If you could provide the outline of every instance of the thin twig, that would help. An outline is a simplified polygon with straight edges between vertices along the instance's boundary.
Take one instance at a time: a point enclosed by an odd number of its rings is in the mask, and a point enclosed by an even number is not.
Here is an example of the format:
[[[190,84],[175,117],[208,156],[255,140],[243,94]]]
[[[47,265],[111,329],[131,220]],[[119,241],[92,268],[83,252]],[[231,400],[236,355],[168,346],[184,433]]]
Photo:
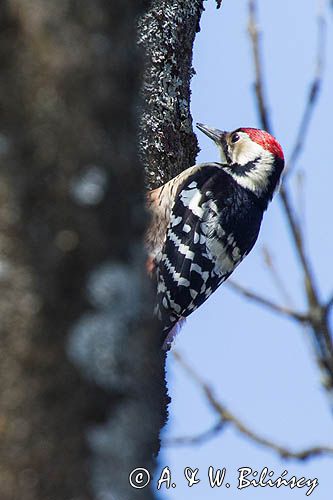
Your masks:
[[[291,450],[272,441],[261,436],[246,425],[237,417],[226,408],[215,396],[212,390],[194,370],[182,357],[178,352],[173,352],[174,357],[187,373],[199,386],[205,395],[208,402],[224,424],[228,424],[233,426],[243,435],[244,435],[252,441],[268,448],[279,454],[282,458],[304,460],[321,455],[333,455],[333,447],[323,446],[319,446],[311,447],[298,451]],[[210,435],[212,436],[216,435],[216,426],[211,429]]]
[[[305,185],[305,174],[304,170],[298,170],[296,177],[296,182],[295,186],[297,201],[297,210],[299,223],[302,228],[302,233],[304,240],[307,233],[306,226],[307,226],[306,213],[306,208]]]
[[[260,35],[257,23],[257,5],[256,0],[249,0],[249,16],[248,29],[252,42],[253,55],[255,64],[255,71],[256,75],[255,82],[255,91],[257,98],[260,118],[261,120],[263,129],[269,132],[271,131],[271,127],[270,123],[268,110],[266,105],[266,101],[264,97],[264,91],[262,71],[263,64],[262,66],[260,47]]]
[[[288,317],[299,322],[304,323],[308,323],[310,319],[307,315],[293,310],[281,305],[277,304],[266,298],[258,294],[231,280],[228,281],[228,286],[232,289],[238,293],[255,302],[262,306],[266,307],[274,312]]]
[[[295,215],[295,212],[291,204],[288,189],[285,184],[281,186],[280,193],[280,197],[285,214],[286,215],[289,227],[299,259],[303,269],[305,280],[305,286],[308,298],[309,306],[319,306],[319,298],[316,284],[314,274],[305,252],[302,233],[298,222]]]
[[[306,254],[301,231],[298,223],[296,219],[294,210],[291,206],[291,202],[286,185],[283,185],[280,190],[280,197],[285,214],[287,218],[289,228],[299,260],[303,269],[305,290],[308,302],[308,312],[309,322],[312,328],[312,332],[316,339],[319,349],[318,354],[320,363],[326,368],[328,377],[331,380],[327,387],[333,387],[333,348],[331,332],[327,319],[326,308],[321,304],[314,274],[311,266]]]
[[[225,425],[225,420],[219,419],[217,423],[209,429],[201,433],[194,436],[183,436],[172,438],[167,439],[163,444],[167,446],[188,445],[196,445],[201,444],[206,441],[213,438],[216,434],[220,433]]]
[[[274,263],[274,260],[272,256],[271,252],[267,246],[263,246],[262,250],[264,262],[278,291],[279,291],[284,300],[286,304],[292,304],[292,299],[289,294],[283,280],[280,275]]]
[[[305,253],[301,231],[290,202],[289,195],[286,186],[282,185],[280,191],[280,197],[284,211],[286,215],[291,234],[304,272],[307,295],[311,305],[319,303],[317,289],[311,268]],[[257,22],[257,4],[256,0],[249,0],[249,25],[251,28],[249,30],[253,52],[256,78],[256,95],[258,106],[261,124],[264,129],[271,133],[272,131],[264,93],[264,80],[261,61]]]
[[[333,293],[332,295],[328,301],[327,302],[326,307],[325,305],[327,315],[330,311],[330,310],[333,306]]]
[[[296,217],[290,198],[286,183],[283,183],[280,190],[280,199],[294,245],[304,276],[304,287],[308,305],[308,315],[310,319],[311,331],[313,336],[316,341],[318,362],[325,368],[328,382],[324,386],[329,390],[333,389],[333,351],[332,334],[328,321],[327,308],[321,304],[316,281],[313,271],[305,250],[300,224]],[[256,81],[256,96],[260,119],[263,128],[272,133],[264,92],[264,80],[261,62],[259,41],[257,23],[257,0],[249,0],[249,12],[251,29],[249,29],[254,58]],[[322,67],[322,61],[319,57],[319,75],[321,75]],[[324,35],[324,25],[321,25],[320,32],[320,37]],[[325,41],[324,38],[320,38],[319,45]],[[317,100],[312,98],[312,103]],[[304,141],[300,146],[303,147]]]

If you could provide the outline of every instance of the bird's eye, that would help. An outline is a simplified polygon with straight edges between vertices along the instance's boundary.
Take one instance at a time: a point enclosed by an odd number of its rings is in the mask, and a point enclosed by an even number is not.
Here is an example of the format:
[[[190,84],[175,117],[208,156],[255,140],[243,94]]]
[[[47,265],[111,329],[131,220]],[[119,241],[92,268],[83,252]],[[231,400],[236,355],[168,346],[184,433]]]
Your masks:
[[[231,138],[231,142],[234,143],[236,143],[240,138],[239,134],[235,133],[234,133]]]

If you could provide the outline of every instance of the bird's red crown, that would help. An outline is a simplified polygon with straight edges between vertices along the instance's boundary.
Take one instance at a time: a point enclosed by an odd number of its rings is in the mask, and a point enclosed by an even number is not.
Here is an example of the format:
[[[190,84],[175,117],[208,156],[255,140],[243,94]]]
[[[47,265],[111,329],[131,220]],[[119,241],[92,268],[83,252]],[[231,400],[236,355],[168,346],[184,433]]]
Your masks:
[[[266,131],[254,128],[242,128],[238,130],[246,133],[253,142],[255,142],[274,155],[283,160],[284,159],[284,155],[281,147],[277,140],[270,134]]]

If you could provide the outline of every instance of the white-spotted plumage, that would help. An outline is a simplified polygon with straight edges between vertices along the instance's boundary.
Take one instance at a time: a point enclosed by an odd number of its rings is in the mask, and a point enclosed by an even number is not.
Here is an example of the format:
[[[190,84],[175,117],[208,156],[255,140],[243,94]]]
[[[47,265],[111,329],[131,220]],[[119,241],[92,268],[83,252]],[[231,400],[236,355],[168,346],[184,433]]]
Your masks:
[[[258,235],[263,214],[278,185],[284,165],[282,149],[276,140],[266,132],[251,128],[241,128],[229,133],[198,124],[198,128],[215,141],[221,152],[221,163],[204,163],[189,168],[163,186],[148,193],[148,203],[152,216],[151,224],[146,237],[148,256],[148,270],[156,280],[157,297],[155,310],[168,342],[170,331],[173,336],[175,324],[199,307],[233,271],[250,251],[255,243]]]

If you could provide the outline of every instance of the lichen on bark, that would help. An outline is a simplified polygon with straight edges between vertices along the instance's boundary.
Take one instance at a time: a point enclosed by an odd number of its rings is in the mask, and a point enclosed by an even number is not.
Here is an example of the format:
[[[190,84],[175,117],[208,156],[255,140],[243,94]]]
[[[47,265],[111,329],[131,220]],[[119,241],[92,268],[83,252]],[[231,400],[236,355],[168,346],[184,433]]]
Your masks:
[[[200,16],[203,10],[203,0],[186,1],[182,0],[157,0],[152,2],[151,8],[141,19],[139,25],[139,43],[144,47],[146,55],[146,66],[143,90],[143,112],[140,135],[141,158],[146,170],[146,181],[148,188],[156,188],[190,166],[194,164],[198,149],[197,141],[192,129],[192,119],[190,111],[190,82],[193,74],[192,63],[193,44],[196,33],[199,29]]]

